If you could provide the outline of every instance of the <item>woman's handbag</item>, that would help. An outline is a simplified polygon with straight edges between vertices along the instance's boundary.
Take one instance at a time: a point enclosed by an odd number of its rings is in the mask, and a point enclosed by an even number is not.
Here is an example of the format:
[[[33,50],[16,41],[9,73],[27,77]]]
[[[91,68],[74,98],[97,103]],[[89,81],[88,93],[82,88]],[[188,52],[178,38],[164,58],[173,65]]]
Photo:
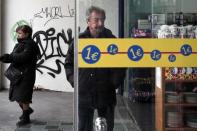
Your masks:
[[[23,72],[22,72],[18,69],[16,68],[11,64],[5,72],[4,74],[13,84],[17,84],[22,78],[23,76]]]

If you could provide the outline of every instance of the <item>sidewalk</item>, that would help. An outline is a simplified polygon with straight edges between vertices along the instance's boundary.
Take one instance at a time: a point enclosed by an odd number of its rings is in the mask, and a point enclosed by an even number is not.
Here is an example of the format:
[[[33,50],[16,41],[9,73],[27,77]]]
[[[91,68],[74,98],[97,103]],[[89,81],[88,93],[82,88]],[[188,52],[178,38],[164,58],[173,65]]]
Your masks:
[[[0,131],[72,131],[73,129],[73,93],[64,92],[44,91],[35,91],[33,97],[33,102],[32,107],[34,110],[34,112],[31,117],[31,124],[28,125],[23,127],[19,128],[16,127],[16,122],[18,121],[18,117],[21,115],[21,111],[17,104],[14,102],[9,102],[8,98],[8,91],[0,91],[0,104],[1,102],[0,111]],[[121,96],[117,96],[118,104],[116,107],[115,118],[115,126],[114,131],[140,131],[139,127],[136,124],[131,112],[129,111],[128,107],[126,107]],[[95,119],[96,117],[96,112],[95,114]]]
[[[34,112],[31,117],[31,124],[27,126],[17,129],[16,128],[16,122],[18,121],[18,117],[21,115],[21,111],[16,102],[9,102],[8,97],[8,91],[1,91],[0,94],[0,104],[1,102],[0,111],[0,131],[46,131],[50,129],[62,129],[72,131],[73,117],[73,93],[58,92],[50,91],[35,91],[33,95],[33,104],[31,105],[34,110]]]

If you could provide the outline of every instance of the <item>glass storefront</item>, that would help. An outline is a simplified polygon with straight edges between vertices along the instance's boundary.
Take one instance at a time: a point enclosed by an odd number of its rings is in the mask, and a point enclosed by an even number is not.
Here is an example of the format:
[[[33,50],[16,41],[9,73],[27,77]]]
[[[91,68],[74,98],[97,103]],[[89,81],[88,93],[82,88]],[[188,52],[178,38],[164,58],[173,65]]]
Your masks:
[[[197,129],[196,102],[197,98],[196,89],[197,84],[196,77],[197,73],[195,67],[169,67],[161,68],[156,65],[153,67],[143,67],[127,68],[124,83],[116,90],[117,104],[115,108],[114,131],[170,131],[177,131],[181,130],[188,131],[193,131]],[[109,28],[117,36],[124,36],[124,38],[141,39],[196,39],[197,10],[195,7],[197,4],[197,0],[191,0],[187,1],[181,0],[132,0],[100,1],[95,0],[87,4],[87,3],[80,1],[80,5],[85,5],[86,9],[93,4],[102,8],[106,11],[106,16],[105,27]],[[81,20],[79,22],[80,29],[85,26]],[[81,18],[85,15],[80,13],[78,18]],[[99,116],[95,113],[94,120]],[[83,12],[84,8],[80,8],[79,11]],[[119,28],[117,33],[117,24]]]

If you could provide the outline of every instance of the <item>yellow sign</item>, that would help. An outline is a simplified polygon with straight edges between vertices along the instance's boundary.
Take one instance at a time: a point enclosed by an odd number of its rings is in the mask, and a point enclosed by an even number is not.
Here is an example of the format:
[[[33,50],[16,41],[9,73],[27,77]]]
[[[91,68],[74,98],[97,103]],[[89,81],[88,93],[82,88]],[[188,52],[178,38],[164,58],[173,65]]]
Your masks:
[[[79,67],[197,67],[197,39],[137,39],[126,38],[122,39],[79,39],[79,46],[78,55]]]

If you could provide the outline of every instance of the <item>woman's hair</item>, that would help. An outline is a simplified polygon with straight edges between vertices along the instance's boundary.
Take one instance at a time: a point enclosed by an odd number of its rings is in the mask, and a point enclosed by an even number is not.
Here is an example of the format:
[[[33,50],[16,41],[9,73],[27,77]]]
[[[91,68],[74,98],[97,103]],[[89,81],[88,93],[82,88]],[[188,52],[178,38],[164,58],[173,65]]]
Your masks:
[[[27,25],[21,25],[16,28],[16,32],[21,31],[25,33],[26,35],[27,33],[29,38],[30,37],[32,36],[32,32],[33,32],[31,27]]]

